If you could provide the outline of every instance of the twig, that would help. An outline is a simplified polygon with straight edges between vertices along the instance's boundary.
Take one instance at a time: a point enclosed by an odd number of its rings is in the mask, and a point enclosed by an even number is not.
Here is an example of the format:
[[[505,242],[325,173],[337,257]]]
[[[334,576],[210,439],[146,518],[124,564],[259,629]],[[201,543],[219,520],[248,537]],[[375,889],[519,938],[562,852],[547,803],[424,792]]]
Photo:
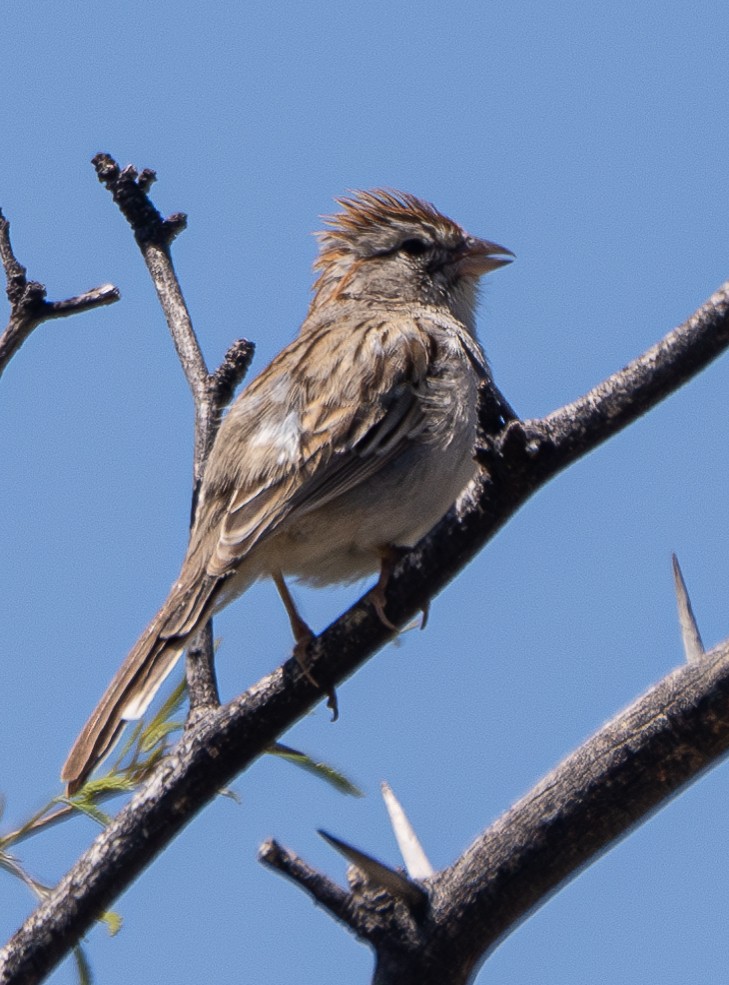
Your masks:
[[[146,193],[157,177],[153,171],[146,169],[139,174],[132,165],[122,169],[108,154],[97,154],[92,161],[99,179],[111,193],[115,202],[131,226],[153,282],[181,364],[193,396],[196,417],[195,424],[194,480],[196,488],[201,478],[205,460],[203,452],[211,429],[209,423],[211,411],[208,398],[208,383],[209,375],[171,259],[170,246],[174,238],[186,228],[187,218],[180,212],[164,220]]]
[[[74,807],[65,804],[51,811],[45,807],[19,828],[3,836],[1,840],[3,845],[13,845],[47,830],[50,827],[65,820],[76,813]]]
[[[238,339],[231,345],[225,355],[222,363],[209,379],[208,384],[208,391],[210,398],[218,409],[224,408],[231,400],[235,390],[247,374],[254,354],[255,348],[254,344],[246,339]]]
[[[307,892],[317,904],[323,907],[336,919],[351,927],[357,927],[353,922],[356,909],[353,905],[353,900],[351,894],[343,890],[334,882],[311,867],[298,856],[279,844],[274,839],[269,839],[260,846],[258,857],[261,862],[297,884]]]
[[[26,268],[19,263],[14,254],[10,240],[10,224],[0,210],[0,258],[5,272],[7,285],[6,292],[11,305],[11,312],[8,325],[0,337],[0,376],[22,345],[36,328],[45,321],[68,316],[112,304],[121,298],[117,288],[110,284],[103,285],[71,298],[52,302],[46,301],[46,290],[43,284],[35,281],[28,281]]]
[[[92,161],[99,179],[111,193],[115,202],[131,226],[151,277],[181,364],[193,397],[194,411],[194,443],[191,524],[194,520],[200,486],[208,456],[216,434],[222,412],[232,398],[235,388],[247,373],[255,346],[246,340],[238,340],[230,347],[220,367],[212,375],[208,371],[174,267],[170,251],[171,242],[186,228],[188,218],[181,212],[164,219],[149,198],[148,191],[156,179],[155,171],[144,169],[140,174],[132,165],[121,169],[114,159],[103,153],[95,156]],[[212,621],[188,649],[186,667],[191,715],[219,702],[214,666]]]
[[[190,709],[188,717],[188,726],[197,720],[198,716],[205,713],[209,708],[219,706],[220,702],[214,663],[210,657],[214,654],[214,646],[212,620],[208,620],[204,627],[196,634],[187,649],[186,668],[187,689],[190,696]]]

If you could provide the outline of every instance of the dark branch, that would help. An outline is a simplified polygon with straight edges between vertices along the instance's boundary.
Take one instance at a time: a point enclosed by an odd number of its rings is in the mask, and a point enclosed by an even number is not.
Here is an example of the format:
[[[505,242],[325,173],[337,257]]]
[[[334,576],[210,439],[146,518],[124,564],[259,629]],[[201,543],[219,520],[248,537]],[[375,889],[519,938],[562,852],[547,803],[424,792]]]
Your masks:
[[[46,300],[46,289],[41,283],[27,280],[27,270],[16,259],[10,241],[10,224],[0,210],[0,256],[6,276],[6,292],[11,305],[11,314],[7,327],[0,337],[0,376],[18,350],[38,325],[48,320],[72,315],[111,304],[119,300],[120,294],[116,287],[106,284],[66,300],[50,302]]]
[[[369,909],[367,933],[363,933],[361,918],[346,895],[338,901],[334,915],[376,946],[377,939],[387,939],[386,962],[378,961],[377,983],[413,982],[422,985],[467,985],[485,956],[528,915],[574,875],[727,753],[729,746],[729,644],[724,643],[701,660],[673,672],[605,726],[538,783],[526,796],[495,822],[452,866],[424,881],[432,905],[420,918],[423,946],[413,947],[412,932],[398,935],[390,914],[382,909],[378,936],[377,913]],[[306,867],[304,877],[299,876],[298,859],[285,853],[276,867],[317,899],[321,886],[327,887],[327,878]]]
[[[196,635],[186,652],[186,678],[189,701],[189,710],[188,725],[196,721],[200,715],[210,708],[219,706],[220,701],[214,665],[214,643],[211,619]]]
[[[225,355],[222,363],[209,379],[209,388],[210,394],[215,406],[220,410],[224,409],[231,400],[237,387],[246,376],[255,352],[255,344],[246,339],[238,339],[229,348]]]
[[[292,853],[271,838],[259,848],[259,860],[270,868],[280,873],[304,889],[316,903],[326,909],[333,917],[356,931],[358,926],[354,918],[356,910],[351,894],[345,891],[327,877],[317,872],[298,856]]]
[[[434,888],[435,913],[440,935],[462,935],[452,947],[476,947],[480,954],[508,930],[507,914],[517,920],[587,861],[591,851],[600,851],[718,759],[729,747],[729,651],[725,646],[700,663],[688,665],[670,675],[583,747],[492,828],[452,869],[428,881]],[[160,766],[148,785],[129,802],[0,954],[0,983],[33,983],[49,972],[94,920],[209,800],[319,698],[293,659],[242,696],[192,726],[174,751]],[[458,931],[452,927],[449,879],[473,888],[468,919]],[[336,675],[336,641],[343,642],[342,619],[323,634],[318,671]],[[507,847],[516,854],[520,866],[507,865]],[[488,923],[476,914],[492,906]],[[451,947],[436,934],[433,947]],[[348,670],[354,659],[346,648],[339,653],[348,659]],[[449,982],[468,981],[469,965],[462,978],[449,978]],[[507,818],[517,824],[511,836]],[[607,809],[614,794],[617,809]],[[470,949],[468,962],[476,961]]]
[[[150,243],[167,249],[175,237],[186,228],[187,218],[183,213],[177,213],[164,220],[149,198],[148,193],[151,186],[156,180],[156,173],[150,169],[144,169],[140,174],[132,165],[122,169],[109,154],[99,153],[92,160],[98,177],[111,193],[115,202],[133,230],[136,240],[143,252]]]
[[[729,644],[723,643],[703,659],[674,671],[601,729],[531,790],[526,796],[500,818],[450,867],[432,881],[436,898],[442,902],[433,917],[446,936],[440,944],[455,956],[460,953],[480,956],[493,947],[558,888],[727,753],[729,747]]]
[[[567,465],[587,449],[592,449],[637,419],[693,378],[729,346],[729,281],[718,289],[691,317],[618,373],[614,374],[586,395],[547,416],[544,423],[558,454],[563,457],[563,465]]]

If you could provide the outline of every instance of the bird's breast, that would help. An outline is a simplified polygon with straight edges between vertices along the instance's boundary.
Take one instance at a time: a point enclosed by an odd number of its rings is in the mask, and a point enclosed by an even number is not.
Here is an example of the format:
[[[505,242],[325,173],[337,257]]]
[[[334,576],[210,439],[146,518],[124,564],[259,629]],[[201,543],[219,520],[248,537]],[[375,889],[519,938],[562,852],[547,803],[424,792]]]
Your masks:
[[[412,547],[442,518],[477,472],[474,454],[476,431],[476,382],[471,379],[456,382],[447,374],[438,380],[439,396],[426,402],[426,426],[418,439],[410,442],[402,452],[358,485],[317,509],[286,521],[270,546],[271,557],[284,573],[315,585],[354,581],[376,572],[380,564],[382,549],[389,545]]]

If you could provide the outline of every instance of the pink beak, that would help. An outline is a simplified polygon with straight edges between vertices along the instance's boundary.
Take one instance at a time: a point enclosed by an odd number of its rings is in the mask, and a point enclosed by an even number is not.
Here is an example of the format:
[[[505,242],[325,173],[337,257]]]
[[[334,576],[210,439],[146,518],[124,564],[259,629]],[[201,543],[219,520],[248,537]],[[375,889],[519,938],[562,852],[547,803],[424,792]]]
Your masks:
[[[478,277],[511,263],[515,256],[509,249],[489,241],[468,237],[464,244],[461,256],[457,262],[458,270],[462,275]]]

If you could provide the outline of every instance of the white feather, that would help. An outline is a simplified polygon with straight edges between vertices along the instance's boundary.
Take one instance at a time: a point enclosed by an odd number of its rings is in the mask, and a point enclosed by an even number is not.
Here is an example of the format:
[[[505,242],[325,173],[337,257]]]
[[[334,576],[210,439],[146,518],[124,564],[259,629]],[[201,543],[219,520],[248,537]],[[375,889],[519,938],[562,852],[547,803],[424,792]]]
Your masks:
[[[300,422],[298,412],[291,411],[280,420],[263,424],[251,437],[251,446],[256,447],[266,447],[278,449],[277,464],[283,464],[298,460],[300,449]]]

